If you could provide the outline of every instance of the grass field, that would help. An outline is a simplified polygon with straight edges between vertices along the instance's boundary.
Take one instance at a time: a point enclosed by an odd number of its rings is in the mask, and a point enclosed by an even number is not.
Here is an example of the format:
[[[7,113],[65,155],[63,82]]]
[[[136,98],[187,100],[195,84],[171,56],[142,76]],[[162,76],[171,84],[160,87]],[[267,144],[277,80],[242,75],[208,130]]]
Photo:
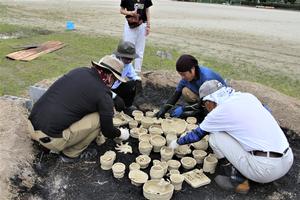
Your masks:
[[[46,30],[0,23],[0,38],[4,36],[17,36],[17,38],[7,39],[0,39],[0,95],[24,95],[29,86],[39,81],[44,79],[56,77],[68,71],[73,68],[81,66],[89,66],[91,60],[98,61],[101,57],[114,51],[117,45],[119,38],[111,37],[100,37],[85,35],[70,31],[60,32],[53,32]],[[223,63],[213,58],[200,55],[195,55],[201,63],[214,69],[227,79],[246,80],[258,82],[276,89],[288,95],[298,98],[300,98],[300,85],[298,80],[293,80],[286,76],[277,74],[276,75],[251,66],[235,67],[229,63]],[[167,70],[175,70],[175,63],[181,52],[175,50],[169,47],[154,46],[153,44],[147,43],[144,57],[143,70],[150,70],[162,69]],[[38,44],[51,40],[58,40],[64,42],[67,46],[59,50],[42,56],[29,62],[15,61],[5,58],[7,54],[17,50],[16,48],[22,46],[30,44]],[[155,53],[160,50],[169,52],[174,56],[172,60],[165,59],[161,60]]]

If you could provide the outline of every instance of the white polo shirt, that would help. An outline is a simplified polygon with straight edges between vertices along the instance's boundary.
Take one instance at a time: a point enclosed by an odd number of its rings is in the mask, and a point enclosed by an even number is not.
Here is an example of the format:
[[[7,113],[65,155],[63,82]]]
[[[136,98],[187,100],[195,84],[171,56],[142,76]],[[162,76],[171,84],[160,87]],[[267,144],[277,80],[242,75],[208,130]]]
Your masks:
[[[200,125],[201,129],[208,132],[213,132],[225,131],[239,142],[246,151],[258,150],[263,151],[271,151],[281,153],[289,146],[288,142],[283,132],[274,118],[263,106],[259,100],[253,94],[237,92],[228,98],[228,99],[211,111]]]

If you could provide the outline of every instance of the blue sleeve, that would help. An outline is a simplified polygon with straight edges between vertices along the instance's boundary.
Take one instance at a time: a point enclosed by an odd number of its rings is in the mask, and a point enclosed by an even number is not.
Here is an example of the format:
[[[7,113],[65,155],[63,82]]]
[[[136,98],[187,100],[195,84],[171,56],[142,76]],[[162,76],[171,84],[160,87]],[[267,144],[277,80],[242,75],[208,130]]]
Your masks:
[[[197,128],[188,133],[184,136],[179,138],[177,141],[178,144],[181,145],[192,143],[199,141],[208,133],[204,131],[198,126]]]
[[[133,67],[132,63],[130,63],[129,65],[128,63],[126,77],[128,77],[129,80],[138,80],[139,78]]]
[[[203,66],[201,66],[200,69],[204,76],[201,77],[201,75],[200,75],[200,79],[203,78],[202,83],[206,82],[204,81],[213,80],[217,80],[223,84],[225,86],[227,86],[226,82],[224,80],[219,74],[208,68]]]
[[[182,92],[182,90],[186,85],[185,81],[183,79],[181,80],[180,81],[177,86],[176,88],[176,92]]]

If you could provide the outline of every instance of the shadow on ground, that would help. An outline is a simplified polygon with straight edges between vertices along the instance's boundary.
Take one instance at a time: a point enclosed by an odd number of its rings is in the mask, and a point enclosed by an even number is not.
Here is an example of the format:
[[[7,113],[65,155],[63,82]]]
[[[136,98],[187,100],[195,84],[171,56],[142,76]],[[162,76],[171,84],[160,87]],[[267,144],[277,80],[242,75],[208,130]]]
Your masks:
[[[82,200],[87,199],[91,200],[96,199],[143,199],[142,187],[133,186],[128,178],[128,167],[130,163],[135,161],[135,159],[138,155],[138,143],[137,139],[130,138],[129,143],[133,148],[133,154],[127,154],[117,153],[117,158],[115,162],[121,162],[125,163],[127,167],[125,177],[119,180],[113,177],[111,170],[105,171],[100,169],[99,158],[102,155],[108,150],[114,150],[115,145],[114,141],[110,140],[106,141],[106,143],[99,147],[93,144],[88,148],[97,148],[98,152],[98,156],[88,161],[83,161],[73,164],[68,164],[62,163],[57,154],[44,154],[38,149],[34,167],[40,178],[36,185],[29,191],[23,191],[18,198],[23,199],[27,199],[32,196],[44,199],[63,199]],[[173,199],[296,199],[300,198],[299,186],[300,182],[299,171],[300,167],[300,137],[296,134],[288,130],[284,130],[288,138],[294,153],[295,159],[293,166],[287,175],[277,181],[267,184],[263,184],[251,183],[251,189],[248,195],[244,195],[236,194],[232,192],[220,190],[213,180],[214,175],[207,174],[213,181],[209,185],[195,189],[184,182],[182,190],[173,194]],[[136,102],[141,109],[146,110],[158,107],[173,92],[174,88],[166,87],[159,87],[156,85],[147,83],[142,93],[137,97]],[[159,158],[159,153],[152,153],[150,158],[155,159]],[[153,104],[146,104],[143,102],[152,102]],[[144,171],[149,172],[150,166]]]

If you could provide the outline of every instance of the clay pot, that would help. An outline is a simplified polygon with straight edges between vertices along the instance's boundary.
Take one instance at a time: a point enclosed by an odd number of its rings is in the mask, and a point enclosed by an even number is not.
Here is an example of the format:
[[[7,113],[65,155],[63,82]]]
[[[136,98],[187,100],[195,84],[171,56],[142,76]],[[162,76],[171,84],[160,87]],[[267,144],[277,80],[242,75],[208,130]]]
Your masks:
[[[138,122],[134,120],[133,120],[129,122],[129,128],[131,129],[139,127],[138,126]]]
[[[168,162],[167,160],[168,168],[169,171],[174,169],[177,170],[178,170],[181,165],[181,163],[179,161],[175,160],[169,160]]]
[[[151,158],[147,155],[141,155],[137,157],[136,156],[136,161],[140,166],[141,169],[143,169],[147,168],[150,162],[151,162]]]
[[[173,134],[170,133],[166,135],[167,146],[169,146],[170,142],[174,140],[177,140],[177,135],[172,133]]]
[[[136,117],[137,116],[144,116],[144,113],[142,111],[138,110],[135,110],[132,112],[132,116]]]
[[[151,179],[156,179],[160,180],[164,175],[165,174],[164,171],[163,167],[160,165],[155,165],[151,167],[150,171],[150,175]]]
[[[167,200],[171,199],[174,190],[174,186],[168,182],[167,182],[163,179],[159,180],[150,180],[145,183],[143,187],[143,194],[146,199],[153,200]]]
[[[140,124],[142,119],[145,118],[143,116],[139,115],[135,116],[134,115],[134,120],[138,122]]]
[[[116,153],[112,151],[107,151],[104,155],[100,156],[100,159],[101,169],[106,170],[110,170],[112,167],[114,161],[116,157]]]
[[[197,162],[197,164],[199,164],[203,163],[204,158],[208,155],[207,154],[205,151],[201,150],[195,150],[192,152],[193,156]]]
[[[140,169],[140,165],[138,163],[134,162],[129,165],[129,169],[130,171],[133,170],[139,170]]]
[[[152,135],[162,135],[163,133],[162,129],[159,127],[155,125],[154,126],[150,126],[149,129],[149,133]]]
[[[150,142],[151,135],[149,134],[140,134],[139,136],[139,140],[140,142],[143,141]]]
[[[148,174],[142,171],[138,170],[131,170],[129,173],[129,179],[130,179],[132,184],[136,186],[140,186],[146,182],[147,182],[148,178]]]
[[[144,128],[148,129],[153,123],[153,118],[147,117],[143,117],[141,120],[141,124],[143,127]]]
[[[161,159],[162,161],[166,161],[171,160],[174,154],[174,150],[171,148],[164,146],[163,146],[160,151]]]
[[[178,158],[181,158],[185,156],[186,155],[191,153],[191,150],[189,145],[181,145],[175,149],[175,153]]]
[[[160,125],[162,123],[163,119],[162,118],[156,119],[158,118],[153,118],[153,121],[154,125]]]
[[[156,159],[155,158],[152,162],[154,167],[154,165],[160,165],[161,161]]]
[[[130,130],[130,133],[131,137],[135,138],[139,138],[139,135],[143,134],[147,134],[148,130],[144,128],[140,127],[142,128],[134,128]]]
[[[147,111],[145,114],[146,117],[154,117],[155,113],[152,111]]]
[[[112,167],[113,174],[115,178],[123,178],[125,173],[126,166],[122,163],[118,162],[119,163],[115,163]]]
[[[117,127],[121,126],[122,125],[126,124],[126,121],[121,119],[117,117],[114,117],[113,120],[113,125]]]
[[[193,131],[192,130],[197,128],[198,126],[195,124],[187,124],[187,129],[185,130],[189,131]]]
[[[171,176],[173,174],[180,174],[180,171],[175,169],[173,169],[169,171],[169,176]]]
[[[184,168],[185,169],[190,170],[188,169],[193,169],[196,165],[197,163],[195,159],[191,157],[183,157],[181,160],[182,165]]]
[[[150,142],[153,146],[153,151],[156,152],[160,152],[160,150],[162,147],[163,146],[166,144],[166,140],[163,136],[157,135],[153,135],[155,136],[151,136],[150,141]]]
[[[180,174],[172,174],[170,177],[171,182],[174,186],[174,189],[177,191],[182,189],[182,184],[184,180],[184,176]]]
[[[200,150],[205,150],[203,151],[207,150],[208,146],[208,142],[202,139],[202,140],[199,141],[192,144],[194,148]]]
[[[149,156],[152,150],[153,146],[147,141],[142,141],[138,143],[140,144],[139,145],[138,149],[139,147],[139,152],[144,155],[148,155]]]
[[[212,156],[208,156],[206,157],[205,157],[203,165],[203,170],[204,172],[208,172],[212,174],[215,172],[215,168],[216,168],[218,160],[216,160],[218,159]]]
[[[182,119],[174,118],[172,119],[164,119],[162,122],[161,126],[164,133],[168,133],[172,131],[176,131],[176,134],[179,135],[180,135],[185,132],[187,125],[186,121]]]
[[[196,124],[197,123],[197,119],[194,117],[187,117],[186,122],[190,124]]]
[[[168,170],[168,165],[166,161],[161,161],[160,164],[162,166],[164,170],[164,174],[166,174]]]

